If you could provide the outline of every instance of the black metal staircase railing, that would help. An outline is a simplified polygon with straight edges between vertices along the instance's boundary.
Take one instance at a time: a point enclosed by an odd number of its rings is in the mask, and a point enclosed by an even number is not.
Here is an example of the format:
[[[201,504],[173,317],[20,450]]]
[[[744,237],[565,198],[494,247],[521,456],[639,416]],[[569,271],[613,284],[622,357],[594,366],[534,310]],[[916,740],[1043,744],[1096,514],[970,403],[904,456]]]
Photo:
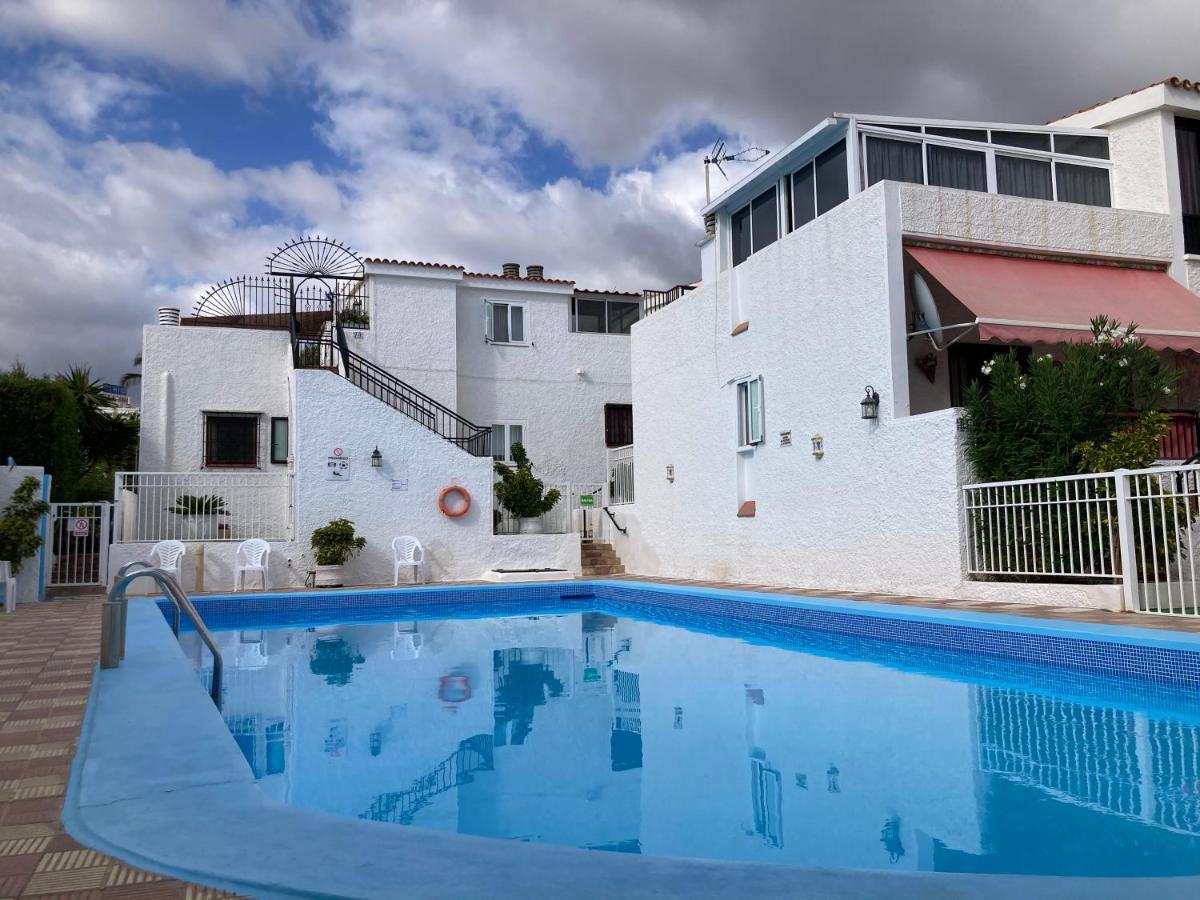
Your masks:
[[[490,455],[491,428],[477,425],[365,358],[349,349],[340,323],[318,335],[308,336],[301,334],[297,323],[293,322],[291,329],[293,344],[293,364],[298,369],[326,369],[339,372],[351,383],[474,456],[485,457]]]
[[[472,780],[472,774],[477,771],[493,769],[493,736],[480,733],[459,743],[459,748],[425,775],[415,780],[409,790],[380,794],[359,818],[399,824],[410,824],[417,812],[428,805],[435,796]]]

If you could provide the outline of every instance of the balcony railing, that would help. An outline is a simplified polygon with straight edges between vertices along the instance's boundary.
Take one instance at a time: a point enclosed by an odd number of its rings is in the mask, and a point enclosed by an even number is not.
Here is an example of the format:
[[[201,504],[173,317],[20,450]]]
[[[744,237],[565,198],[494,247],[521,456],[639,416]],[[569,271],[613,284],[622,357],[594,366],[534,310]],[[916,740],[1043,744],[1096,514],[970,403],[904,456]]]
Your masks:
[[[115,475],[114,494],[115,515],[113,532],[115,543],[156,542],[162,540],[229,541],[259,538],[270,541],[288,539],[291,513],[289,476],[285,473],[249,473],[241,474],[202,472],[180,473],[146,472],[120,472]]]
[[[607,488],[607,506],[613,506],[634,503],[634,445],[628,445],[623,447],[613,448],[608,451],[608,460],[609,480]]]
[[[686,284],[679,284],[667,290],[643,290],[642,319],[678,300],[688,292],[694,289],[694,285]]]

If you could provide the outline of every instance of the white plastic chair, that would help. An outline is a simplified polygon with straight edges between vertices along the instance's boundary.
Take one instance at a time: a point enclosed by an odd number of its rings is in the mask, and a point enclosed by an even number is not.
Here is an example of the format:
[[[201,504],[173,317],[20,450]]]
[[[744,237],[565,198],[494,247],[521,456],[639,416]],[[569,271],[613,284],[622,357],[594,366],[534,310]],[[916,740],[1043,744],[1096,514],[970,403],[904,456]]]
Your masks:
[[[234,589],[238,590],[244,586],[246,573],[260,572],[262,583],[262,589],[267,591],[267,581],[270,547],[266,541],[261,539],[249,539],[239,544],[235,556],[235,566]]]
[[[0,586],[3,590],[4,609],[6,613],[14,612],[16,608],[16,581],[11,572],[11,564],[7,561],[0,561]]]
[[[409,536],[398,536],[393,539],[392,546],[394,557],[394,585],[398,585],[400,567],[409,566],[413,567],[413,578],[415,583],[421,581],[422,570],[425,563],[425,556],[422,546],[417,538]]]
[[[182,542],[175,540],[166,540],[155,544],[151,551],[151,561],[157,558],[157,569],[171,575],[178,581],[182,582],[180,568],[182,559],[186,552],[186,547]]]

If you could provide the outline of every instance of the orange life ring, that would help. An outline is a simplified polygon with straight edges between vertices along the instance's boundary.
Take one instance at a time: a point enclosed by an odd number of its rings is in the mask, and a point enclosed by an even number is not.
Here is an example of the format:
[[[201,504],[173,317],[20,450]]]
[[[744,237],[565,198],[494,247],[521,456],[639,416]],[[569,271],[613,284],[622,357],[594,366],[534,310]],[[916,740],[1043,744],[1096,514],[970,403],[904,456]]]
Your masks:
[[[452,518],[462,517],[471,508],[471,497],[468,491],[462,486],[451,485],[444,488],[438,496],[438,506],[443,515]],[[455,493],[461,496],[463,503],[457,510],[451,510],[446,503],[447,498]]]

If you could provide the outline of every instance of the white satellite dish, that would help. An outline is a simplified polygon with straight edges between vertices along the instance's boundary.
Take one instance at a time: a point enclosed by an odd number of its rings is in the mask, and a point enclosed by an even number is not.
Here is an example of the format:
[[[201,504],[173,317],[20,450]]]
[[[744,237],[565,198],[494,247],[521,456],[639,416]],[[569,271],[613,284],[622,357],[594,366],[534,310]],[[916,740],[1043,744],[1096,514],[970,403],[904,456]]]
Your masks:
[[[943,329],[936,303],[927,282],[919,272],[913,272],[912,277],[912,296],[914,311],[913,325],[910,330],[912,334],[928,334],[935,343],[940,342],[943,335]]]

